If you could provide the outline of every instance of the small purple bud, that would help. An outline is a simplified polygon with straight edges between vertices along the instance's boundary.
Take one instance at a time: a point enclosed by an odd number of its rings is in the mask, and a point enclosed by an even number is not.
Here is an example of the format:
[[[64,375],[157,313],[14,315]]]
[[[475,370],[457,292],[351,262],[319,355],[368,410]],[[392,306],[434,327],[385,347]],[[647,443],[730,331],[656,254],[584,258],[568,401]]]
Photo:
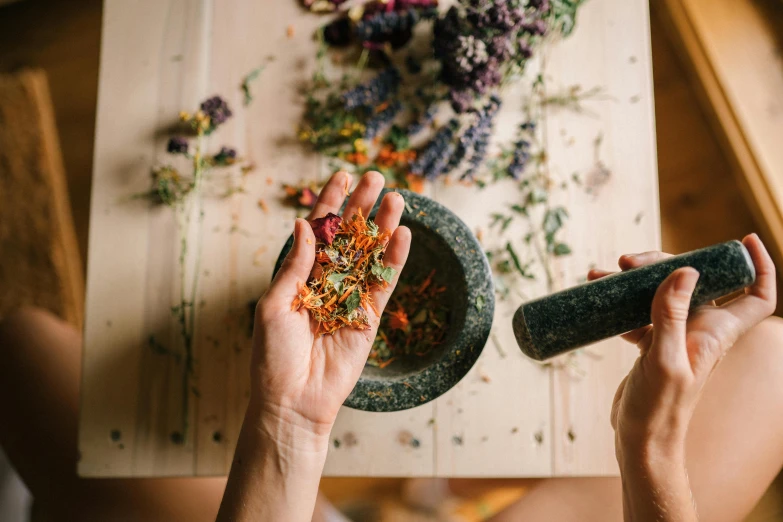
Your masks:
[[[180,137],[173,137],[169,139],[167,146],[167,152],[173,154],[188,154],[189,144],[186,138]]]

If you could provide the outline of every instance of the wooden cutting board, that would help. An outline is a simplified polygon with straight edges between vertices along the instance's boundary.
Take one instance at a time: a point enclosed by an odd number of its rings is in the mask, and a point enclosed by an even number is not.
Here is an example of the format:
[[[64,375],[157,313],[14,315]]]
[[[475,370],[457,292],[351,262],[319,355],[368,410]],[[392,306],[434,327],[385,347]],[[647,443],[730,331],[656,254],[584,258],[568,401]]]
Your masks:
[[[249,391],[246,306],[267,287],[276,255],[292,228],[295,212],[280,203],[280,183],[327,176],[327,162],[305,151],[295,139],[295,129],[303,108],[300,90],[313,70],[315,54],[314,30],[324,19],[306,12],[294,0],[105,1],[89,251],[79,473],[84,476],[218,475],[227,473]],[[343,409],[336,424],[325,473],[329,475],[423,476],[554,476],[617,474],[609,412],[615,389],[637,354],[618,340],[607,341],[553,367],[542,367],[525,358],[514,345],[510,318],[521,297],[498,302],[492,337],[472,371],[454,389],[435,401],[407,411],[379,414]],[[537,66],[551,89],[603,87],[608,99],[590,104],[586,114],[548,108],[544,124],[549,170],[555,179],[569,179],[574,171],[588,177],[599,162],[609,174],[593,192],[573,183],[557,196],[571,214],[564,234],[574,253],[555,261],[550,289],[576,284],[592,265],[613,267],[619,254],[659,248],[659,229],[648,6],[646,0],[589,0],[580,11],[576,32],[564,42],[551,42]],[[182,109],[191,109],[212,93],[226,97],[236,116],[210,139],[210,148],[233,145],[258,168],[244,179],[245,194],[207,200],[196,333],[196,390],[191,402],[192,434],[184,445],[170,439],[181,423],[181,366],[174,358],[154,353],[149,346],[149,336],[174,344],[179,333],[169,310],[178,295],[176,230],[171,212],[127,197],[149,189],[149,167],[165,160],[165,133]],[[472,228],[487,227],[491,211],[519,201],[514,185],[496,184],[483,191],[439,183],[428,187],[426,193],[453,209]],[[245,73],[274,57],[253,87],[255,101],[244,109],[239,86]],[[512,132],[521,105],[507,102],[496,131],[503,136]],[[526,298],[549,290],[543,279],[523,287]],[[485,230],[484,240],[488,249],[501,241]],[[259,209],[258,199],[266,201],[267,211]]]

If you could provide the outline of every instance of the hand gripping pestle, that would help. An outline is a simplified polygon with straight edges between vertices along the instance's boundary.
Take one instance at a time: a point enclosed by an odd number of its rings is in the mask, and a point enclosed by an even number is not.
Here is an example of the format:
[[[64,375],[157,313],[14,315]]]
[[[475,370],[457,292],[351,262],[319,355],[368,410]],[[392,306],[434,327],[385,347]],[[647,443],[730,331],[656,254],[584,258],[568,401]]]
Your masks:
[[[523,353],[534,359],[542,361],[592,343],[650,324],[651,306],[657,287],[676,269],[689,266],[701,273],[690,303],[693,308],[751,285],[755,279],[755,269],[747,250],[741,242],[735,240],[671,257],[652,264],[617,273],[528,302],[519,307],[513,318],[513,327],[516,339]]]

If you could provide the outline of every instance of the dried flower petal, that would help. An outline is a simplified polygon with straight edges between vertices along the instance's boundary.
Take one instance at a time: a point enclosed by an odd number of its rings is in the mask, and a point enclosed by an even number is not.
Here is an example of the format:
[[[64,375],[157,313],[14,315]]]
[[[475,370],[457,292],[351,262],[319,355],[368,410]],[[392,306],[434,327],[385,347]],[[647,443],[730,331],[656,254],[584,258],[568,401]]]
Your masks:
[[[188,154],[189,144],[186,138],[180,137],[173,137],[169,139],[167,146],[167,152],[174,154]]]
[[[328,213],[326,217],[314,219],[311,224],[314,234],[318,241],[327,245],[331,245],[340,227],[343,218],[332,213]]]
[[[201,103],[200,108],[205,115],[209,117],[210,126],[207,132],[210,132],[225,122],[228,118],[232,116],[232,113],[226,101],[218,95],[211,97]]]
[[[317,199],[317,195],[308,187],[304,187],[298,197],[298,202],[302,207],[313,208],[315,204]]]

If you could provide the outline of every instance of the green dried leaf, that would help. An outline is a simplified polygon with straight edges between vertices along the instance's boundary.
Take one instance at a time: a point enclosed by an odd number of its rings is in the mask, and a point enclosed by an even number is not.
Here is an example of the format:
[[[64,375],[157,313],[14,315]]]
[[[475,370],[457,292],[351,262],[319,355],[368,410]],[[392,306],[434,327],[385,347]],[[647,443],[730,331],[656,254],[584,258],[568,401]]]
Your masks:
[[[507,242],[505,247],[511,258],[514,267],[524,278],[526,275],[524,268],[523,268],[518,255],[514,249],[510,242]]]
[[[335,272],[328,275],[327,280],[331,282],[338,294],[342,295],[344,288],[343,281],[348,274],[346,273],[337,273]]]
[[[528,201],[533,204],[544,203],[548,201],[549,194],[546,190],[539,188],[535,188],[528,194]]]
[[[570,248],[567,244],[563,243],[556,243],[553,249],[553,254],[556,256],[562,256],[570,254],[572,252]]]
[[[406,131],[397,125],[396,124],[391,127],[388,136],[387,140],[397,151],[403,150],[407,150],[410,146],[409,138]]]
[[[567,211],[562,206],[547,210],[545,215],[542,227],[546,235],[553,236],[556,232],[562,228],[568,216]]]
[[[371,273],[380,279],[382,279],[389,283],[391,283],[393,279],[396,274],[396,270],[391,267],[385,267],[380,263],[375,263],[371,269]]]
[[[372,221],[367,219],[366,223],[368,228],[368,230],[367,234],[372,237],[377,237],[379,232],[379,227]]]
[[[476,297],[476,301],[475,303],[476,309],[480,312],[482,311],[485,305],[485,299],[483,295],[479,295]]]
[[[251,72],[246,75],[242,82],[240,87],[244,95],[244,99],[243,103],[246,107],[248,105],[253,101],[253,97],[250,91],[250,84],[255,80],[256,80],[265,67],[265,65],[252,70]]]
[[[360,292],[358,290],[354,290],[346,300],[345,305],[347,313],[351,313],[359,307],[361,300]]]

